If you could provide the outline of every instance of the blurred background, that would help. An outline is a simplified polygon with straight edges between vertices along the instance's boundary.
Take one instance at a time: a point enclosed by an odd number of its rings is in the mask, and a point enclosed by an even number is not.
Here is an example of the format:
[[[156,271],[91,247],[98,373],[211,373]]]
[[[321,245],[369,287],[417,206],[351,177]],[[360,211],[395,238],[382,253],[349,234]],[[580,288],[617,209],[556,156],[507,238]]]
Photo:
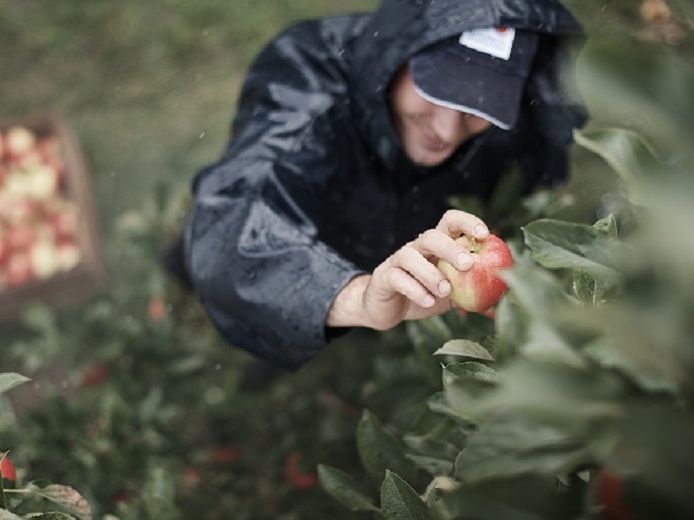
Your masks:
[[[0,401],[0,450],[10,450],[20,479],[45,479],[75,487],[88,499],[97,517],[111,513],[121,518],[300,519],[354,517],[317,488],[315,465],[327,461],[346,470],[359,467],[353,434],[364,406],[395,427],[408,425],[415,413],[410,403],[422,401],[440,385],[437,363],[423,371],[404,330],[378,335],[358,331],[340,340],[297,374],[273,373],[219,339],[193,299],[162,271],[158,257],[179,230],[190,200],[190,182],[197,170],[218,157],[225,144],[241,81],[253,57],[274,34],[294,21],[322,15],[370,10],[376,0],[207,0],[93,1],[0,0],[0,121],[58,111],[75,134],[86,164],[108,281],[84,304],[62,308],[38,304],[23,308],[20,318],[0,325],[0,372],[17,371],[33,379]],[[576,149],[573,159],[581,176],[573,176],[557,201],[557,215],[591,224],[617,189],[617,177],[600,159]],[[593,4],[577,10],[582,17],[629,18],[617,9]]]

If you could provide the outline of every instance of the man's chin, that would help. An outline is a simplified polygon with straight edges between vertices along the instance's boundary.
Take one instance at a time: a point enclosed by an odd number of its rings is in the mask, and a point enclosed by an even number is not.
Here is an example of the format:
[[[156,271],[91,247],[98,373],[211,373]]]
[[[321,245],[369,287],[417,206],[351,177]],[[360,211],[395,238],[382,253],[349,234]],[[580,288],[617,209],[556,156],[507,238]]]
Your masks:
[[[415,154],[411,154],[410,158],[416,165],[426,167],[432,167],[437,166],[446,161],[452,154],[451,150],[437,151],[420,150]]]

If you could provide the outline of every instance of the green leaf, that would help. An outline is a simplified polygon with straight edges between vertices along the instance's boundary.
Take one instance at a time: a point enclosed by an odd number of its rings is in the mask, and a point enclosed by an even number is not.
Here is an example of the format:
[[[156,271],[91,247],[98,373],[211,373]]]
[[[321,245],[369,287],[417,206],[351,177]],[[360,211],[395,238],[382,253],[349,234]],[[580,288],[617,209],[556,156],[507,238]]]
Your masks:
[[[502,217],[511,213],[519,206],[519,202],[525,188],[525,177],[520,168],[513,168],[503,175],[495,187],[489,202],[490,214],[490,220],[495,221]]]
[[[446,355],[494,361],[493,356],[489,353],[487,349],[478,343],[473,341],[460,339],[455,339],[447,342],[439,349],[433,355]]]
[[[523,228],[526,245],[532,250],[532,259],[547,269],[574,269],[586,272],[607,284],[616,282],[618,278],[619,254],[622,249],[620,242],[610,238],[604,233],[590,226],[549,219],[543,219],[532,222]]]
[[[449,475],[453,469],[454,463],[449,459],[447,459],[423,455],[407,454],[407,458],[414,462],[415,465],[434,476],[439,475]]]
[[[431,509],[436,518],[449,519],[502,520],[537,520],[579,518],[583,503],[583,494],[580,489],[576,492],[557,492],[556,479],[531,475],[523,475],[518,477],[465,484],[451,492],[439,493],[438,498],[431,503]]]
[[[663,308],[660,312],[653,312],[653,306],[646,302],[642,308],[611,305],[592,315],[577,315],[573,319],[582,319],[604,333],[585,347],[585,355],[603,367],[616,369],[625,374],[642,389],[654,392],[666,392],[677,394],[692,384],[691,374],[692,358],[691,351],[681,339],[686,333],[679,322],[677,315],[682,310],[671,304],[669,311]]]
[[[386,520],[430,520],[430,515],[426,505],[412,487],[408,483],[395,473],[391,471],[386,471],[386,475],[381,488],[381,509]]]
[[[520,345],[525,341],[527,328],[526,321],[519,310],[518,306],[512,303],[509,298],[502,298],[496,309],[495,328],[497,336],[496,353],[500,360],[503,361],[512,357],[516,354]]]
[[[491,416],[484,420],[478,430],[470,435],[466,446],[455,460],[455,475],[468,483],[491,479],[504,478],[531,473],[551,476],[572,470],[576,467],[591,460],[591,454],[588,439],[576,435],[574,430],[541,422],[538,418],[519,413]]]
[[[584,368],[587,364],[585,360],[562,336],[553,325],[544,321],[536,320],[530,323],[526,342],[522,345],[521,350],[526,358],[536,361],[546,363],[554,363],[567,365],[579,368]]]
[[[508,270],[501,274],[508,284],[511,290],[510,296],[523,314],[525,318],[551,320],[558,308],[565,305],[570,301],[557,279],[549,272],[532,263],[526,257],[518,259],[513,269]]]
[[[45,487],[29,486],[33,493],[60,505],[76,516],[80,520],[91,520],[92,516],[91,508],[85,498],[78,492],[72,488],[64,485],[52,484]]]
[[[635,204],[643,206],[649,206],[649,198],[648,194],[651,183],[657,182],[656,172],[665,170],[666,166],[658,164],[651,149],[646,145],[639,135],[631,131],[620,129],[606,129],[589,132],[579,131],[574,132],[576,143],[595,153],[605,160],[614,171],[620,176],[627,186],[630,200]]]
[[[479,396],[491,390],[497,380],[497,372],[482,363],[472,362],[447,365],[443,370],[443,379],[444,393],[448,406],[462,419],[476,423],[480,418],[477,403]]]
[[[618,230],[617,221],[614,215],[610,214],[610,215],[595,222],[593,228],[611,238],[616,239],[618,238]]]
[[[394,470],[408,478],[416,476],[417,469],[413,463],[404,455],[405,447],[404,443],[384,428],[378,419],[366,409],[357,427],[357,447],[360,458],[364,467],[373,478],[380,481],[387,469]]]
[[[35,513],[23,516],[24,519],[52,520],[75,520],[74,516],[62,512],[52,511],[47,512]]]
[[[417,360],[421,369],[427,376],[429,380],[434,384],[438,384],[440,373],[440,368],[437,362],[431,356],[438,346],[450,339],[452,336],[450,329],[440,317],[436,317],[428,319],[413,321],[409,321],[405,326],[408,336],[412,342]]]
[[[463,419],[460,414],[449,405],[444,392],[437,392],[428,399],[427,404],[428,409],[436,413],[444,415],[454,420],[459,423],[463,421],[467,422],[467,420]]]
[[[342,505],[352,511],[369,511],[374,512],[379,510],[375,505],[368,492],[363,486],[346,473],[336,468],[321,464],[318,464],[318,474],[319,480],[323,489]]]
[[[30,381],[30,379],[20,374],[14,373],[0,373],[0,395],[14,388],[19,385],[24,383]]]

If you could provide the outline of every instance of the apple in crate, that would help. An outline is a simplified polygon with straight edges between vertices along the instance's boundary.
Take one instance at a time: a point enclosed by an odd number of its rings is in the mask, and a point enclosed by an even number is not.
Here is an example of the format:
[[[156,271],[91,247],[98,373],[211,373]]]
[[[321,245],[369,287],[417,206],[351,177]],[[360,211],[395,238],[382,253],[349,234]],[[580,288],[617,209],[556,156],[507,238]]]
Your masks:
[[[4,139],[4,155],[11,160],[17,160],[34,149],[36,142],[36,135],[30,130],[22,126],[15,126],[10,128],[5,132]]]
[[[32,279],[34,275],[32,270],[30,257],[27,252],[14,252],[9,259],[5,267],[5,274],[8,285],[14,287],[22,285],[26,283]]]

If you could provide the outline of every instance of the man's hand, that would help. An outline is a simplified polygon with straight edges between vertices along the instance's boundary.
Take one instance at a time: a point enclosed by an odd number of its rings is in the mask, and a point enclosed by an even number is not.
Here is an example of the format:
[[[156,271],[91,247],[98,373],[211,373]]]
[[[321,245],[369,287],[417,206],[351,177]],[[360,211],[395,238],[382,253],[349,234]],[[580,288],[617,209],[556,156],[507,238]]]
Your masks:
[[[451,285],[435,265],[438,259],[444,259],[462,271],[471,269],[474,259],[467,251],[454,243],[454,239],[464,234],[484,241],[490,234],[485,224],[476,216],[457,210],[448,210],[434,229],[428,230],[398,250],[377,267],[371,275],[362,275],[351,280],[337,296],[328,314],[327,325],[336,327],[345,326],[359,326],[382,330],[389,330],[404,320],[425,318],[447,312],[452,306],[448,297],[451,291]]]

